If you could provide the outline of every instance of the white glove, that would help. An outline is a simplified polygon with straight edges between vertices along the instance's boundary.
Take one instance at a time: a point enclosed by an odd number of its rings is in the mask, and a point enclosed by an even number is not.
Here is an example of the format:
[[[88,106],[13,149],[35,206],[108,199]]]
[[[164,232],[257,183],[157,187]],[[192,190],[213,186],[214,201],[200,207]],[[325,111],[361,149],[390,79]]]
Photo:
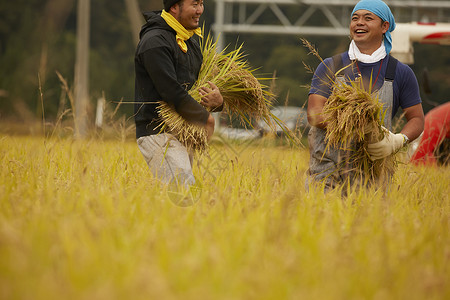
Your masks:
[[[405,140],[404,135],[400,133],[396,134],[389,131],[389,130],[382,126],[382,130],[385,131],[385,137],[380,141],[375,143],[369,144],[368,143],[367,150],[369,154],[369,157],[372,161],[384,158],[394,153],[398,150],[403,147]]]

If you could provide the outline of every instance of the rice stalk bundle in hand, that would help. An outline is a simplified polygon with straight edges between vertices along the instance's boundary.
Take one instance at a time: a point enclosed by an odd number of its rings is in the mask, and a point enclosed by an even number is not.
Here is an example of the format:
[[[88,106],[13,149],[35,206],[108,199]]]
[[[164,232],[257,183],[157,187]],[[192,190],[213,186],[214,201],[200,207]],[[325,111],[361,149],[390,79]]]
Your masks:
[[[323,109],[322,113],[327,126],[326,136],[327,146],[339,147],[350,151],[350,155],[344,163],[348,166],[351,166],[358,176],[362,175],[366,179],[372,182],[379,181],[388,180],[394,172],[396,167],[396,160],[394,155],[389,156],[381,160],[371,161],[367,149],[367,145],[381,140],[384,136],[384,132],[381,128],[382,124],[380,120],[384,119],[384,115],[382,103],[368,91],[364,89],[361,77],[349,84],[333,82],[333,93],[328,99]]]
[[[273,98],[272,94],[266,90],[266,86],[263,85],[258,81],[266,79],[255,77],[247,62],[243,60],[242,47],[241,46],[225,55],[225,50],[219,53],[217,51],[217,43],[213,42],[212,38],[208,36],[202,46],[203,61],[197,81],[190,90],[189,93],[197,102],[201,103],[201,97],[199,91],[201,87],[209,86],[208,81],[214,83],[219,89],[224,101],[223,109],[227,114],[234,113],[240,118],[241,123],[246,123],[251,126],[253,120],[263,119],[267,122],[270,122],[270,109]],[[187,122],[171,107],[165,102],[159,101],[158,109],[164,125],[162,129],[172,133],[187,147],[201,153],[206,151],[207,147],[207,139],[206,130],[202,127],[191,124]]]
[[[176,111],[173,107],[162,101],[159,101],[158,112],[160,116],[164,122],[162,126],[161,131],[163,130],[171,133],[176,136],[179,141],[186,147],[189,149],[192,149],[201,153],[206,151],[207,147],[207,133],[205,128],[188,122],[180,115]]]
[[[326,102],[322,113],[327,124],[327,130],[326,137],[330,145],[337,146],[341,143],[345,143],[352,140],[359,142],[364,141],[365,136],[364,131],[369,129],[374,129],[380,126],[379,117],[382,112],[382,104],[361,86],[361,81],[357,80],[346,84],[338,82],[333,83],[333,92]]]
[[[247,123],[251,126],[251,119],[259,120],[261,118],[268,118],[270,114],[270,108],[272,105],[273,96],[266,89],[267,87],[262,85],[249,69],[246,62],[242,63],[233,63],[231,58],[226,57],[221,63],[225,65],[230,63],[230,67],[229,74],[231,75],[227,82],[227,86],[223,85],[221,92],[224,99],[224,111],[230,114],[237,114],[243,123]]]

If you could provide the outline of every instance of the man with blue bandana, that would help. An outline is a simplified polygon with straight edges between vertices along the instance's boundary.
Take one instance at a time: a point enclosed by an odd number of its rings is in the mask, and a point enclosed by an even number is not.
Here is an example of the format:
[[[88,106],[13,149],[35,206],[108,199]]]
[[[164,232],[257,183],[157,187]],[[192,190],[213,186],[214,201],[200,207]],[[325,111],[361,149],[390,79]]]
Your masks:
[[[325,138],[327,126],[321,113],[324,106],[332,91],[331,81],[346,82],[353,81],[360,76],[366,90],[377,93],[386,113],[384,121],[384,126],[388,132],[382,141],[368,145],[368,150],[371,160],[377,160],[389,156],[420,135],[424,126],[424,117],[417,80],[412,70],[406,65],[398,61],[389,54],[392,48],[392,40],[391,33],[395,28],[395,20],[388,6],[382,0],[361,0],[353,9],[349,28],[351,40],[348,51],[326,59],[319,65],[314,74],[309,94],[307,111],[309,123],[312,127],[308,136],[310,152],[310,161],[307,184],[314,182],[324,182],[326,190],[332,189],[346,182],[351,184],[360,179],[348,161],[349,151],[336,148],[326,149],[326,143]],[[407,121],[399,134],[392,133],[392,120],[400,106],[403,111]],[[335,73],[346,66],[347,67],[335,77]]]

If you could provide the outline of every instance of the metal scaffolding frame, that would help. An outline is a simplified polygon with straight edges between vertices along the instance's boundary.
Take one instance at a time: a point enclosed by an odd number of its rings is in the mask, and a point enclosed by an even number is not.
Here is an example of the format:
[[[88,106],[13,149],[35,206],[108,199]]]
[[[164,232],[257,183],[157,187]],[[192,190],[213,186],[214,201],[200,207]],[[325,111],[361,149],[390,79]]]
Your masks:
[[[288,34],[299,35],[347,36],[351,10],[358,0],[216,0],[216,18],[212,28],[216,38],[221,37],[218,42],[219,50],[224,48],[225,33],[255,33],[284,35]],[[426,22],[450,22],[450,1],[428,1],[395,0],[386,2],[390,7],[396,17],[396,22],[409,22],[413,21]],[[315,25],[313,21],[319,15],[327,20],[328,25],[322,26]],[[271,24],[265,24],[258,21],[267,16],[271,19]],[[294,15],[296,11],[300,12]]]

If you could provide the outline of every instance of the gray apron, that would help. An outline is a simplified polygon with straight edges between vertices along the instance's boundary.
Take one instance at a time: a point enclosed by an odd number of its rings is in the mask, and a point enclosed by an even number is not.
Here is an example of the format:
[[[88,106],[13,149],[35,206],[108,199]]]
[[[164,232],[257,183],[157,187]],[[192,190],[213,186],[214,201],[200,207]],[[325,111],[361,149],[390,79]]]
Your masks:
[[[325,154],[326,142],[325,137],[327,132],[322,129],[312,126],[308,134],[308,139],[310,154],[310,161],[309,168],[307,172],[306,189],[312,181],[320,182],[324,182],[325,186],[325,190],[333,189],[342,184],[348,181],[350,185],[356,183],[356,181],[364,179],[362,174],[353,168],[349,158],[351,157],[352,151],[347,149],[352,149],[347,147],[329,147]],[[374,92],[379,94],[380,101],[383,105],[383,109],[386,113],[385,114],[384,126],[392,131],[393,84],[393,81],[385,79],[383,85],[379,90]],[[345,79],[342,77],[336,77],[341,82]]]

